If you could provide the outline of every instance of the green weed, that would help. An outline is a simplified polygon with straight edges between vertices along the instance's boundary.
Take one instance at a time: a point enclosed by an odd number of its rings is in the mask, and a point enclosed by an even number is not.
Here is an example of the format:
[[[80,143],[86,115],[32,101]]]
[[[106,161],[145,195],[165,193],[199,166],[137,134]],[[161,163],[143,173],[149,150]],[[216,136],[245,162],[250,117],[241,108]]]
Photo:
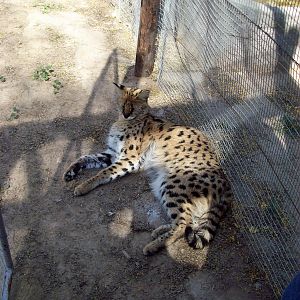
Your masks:
[[[33,7],[36,7],[40,8],[40,9],[43,14],[47,14],[51,12],[51,11],[60,10],[63,8],[61,7],[63,6],[59,5],[53,3],[39,2],[33,5]]]
[[[12,111],[10,117],[6,120],[11,121],[19,118],[19,114],[20,110],[16,107],[14,106],[12,109]]]
[[[45,81],[49,81],[52,76],[55,76],[53,67],[50,65],[46,65],[48,66],[41,66],[35,70],[33,75],[33,79],[38,80]]]
[[[51,81],[54,89],[54,94],[57,94],[63,86],[63,85],[60,80],[56,79],[54,79],[56,76],[54,69],[51,65],[47,65],[45,66],[41,66],[37,68],[34,72],[33,77],[33,79],[43,81]]]
[[[0,80],[1,82],[5,82],[6,80],[6,78],[2,75],[0,75]]]
[[[58,79],[54,80],[52,85],[54,89],[54,94],[57,94],[62,87],[63,87],[62,83],[58,80],[56,80]]]

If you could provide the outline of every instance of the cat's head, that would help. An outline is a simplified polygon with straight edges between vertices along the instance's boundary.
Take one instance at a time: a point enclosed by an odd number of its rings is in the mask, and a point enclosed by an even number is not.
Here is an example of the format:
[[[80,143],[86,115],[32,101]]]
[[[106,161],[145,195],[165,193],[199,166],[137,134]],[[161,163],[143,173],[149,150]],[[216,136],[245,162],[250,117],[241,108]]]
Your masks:
[[[130,119],[134,119],[140,116],[142,116],[149,112],[150,108],[148,104],[148,100],[150,92],[149,90],[144,90],[139,88],[127,87],[114,83],[119,89],[120,91],[120,95],[118,101],[119,108],[124,118],[130,120]]]

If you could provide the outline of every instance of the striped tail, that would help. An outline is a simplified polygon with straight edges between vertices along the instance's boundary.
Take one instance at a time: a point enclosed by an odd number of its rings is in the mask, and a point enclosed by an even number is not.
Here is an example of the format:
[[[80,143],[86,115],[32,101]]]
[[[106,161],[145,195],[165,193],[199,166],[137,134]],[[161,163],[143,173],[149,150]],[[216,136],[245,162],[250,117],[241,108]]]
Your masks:
[[[232,195],[231,190],[228,190],[224,193],[222,201],[212,207],[200,217],[197,225],[191,224],[193,223],[188,224],[185,230],[185,237],[189,245],[195,249],[203,249],[214,237],[222,217],[223,217],[228,208],[230,204],[232,199]]]

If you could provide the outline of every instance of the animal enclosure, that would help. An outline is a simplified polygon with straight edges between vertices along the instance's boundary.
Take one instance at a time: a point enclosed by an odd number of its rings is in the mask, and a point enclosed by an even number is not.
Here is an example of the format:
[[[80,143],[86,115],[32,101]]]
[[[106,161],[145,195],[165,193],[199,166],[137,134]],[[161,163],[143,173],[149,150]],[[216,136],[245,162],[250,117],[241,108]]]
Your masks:
[[[246,238],[258,264],[265,273],[275,293],[279,297],[283,290],[299,269],[300,261],[300,206],[299,202],[300,188],[300,47],[300,6],[298,1],[207,0],[186,0],[180,1],[162,0],[159,15],[156,67],[157,82],[165,94],[164,102],[181,116],[182,120],[205,131],[216,142],[223,165],[232,181],[236,199],[234,210],[237,225]],[[119,0],[117,4],[123,21],[128,23],[136,40],[139,24],[140,0]]]

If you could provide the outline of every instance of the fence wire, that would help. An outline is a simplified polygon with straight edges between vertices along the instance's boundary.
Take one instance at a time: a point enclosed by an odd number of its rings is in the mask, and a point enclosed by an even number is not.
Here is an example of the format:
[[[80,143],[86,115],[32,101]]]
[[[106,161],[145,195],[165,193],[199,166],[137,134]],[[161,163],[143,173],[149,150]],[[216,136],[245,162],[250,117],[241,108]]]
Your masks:
[[[275,0],[258,2],[250,0],[161,0],[159,31],[160,32],[157,53],[158,83],[166,96],[164,100],[166,104],[176,110],[185,122],[203,130],[216,142],[223,165],[232,181],[236,200],[235,215],[256,256],[257,262],[265,272],[277,297],[300,269],[300,106],[300,1]],[[137,34],[139,12],[124,10],[127,19],[133,20],[132,29]],[[139,7],[140,1],[119,0],[120,7]]]

